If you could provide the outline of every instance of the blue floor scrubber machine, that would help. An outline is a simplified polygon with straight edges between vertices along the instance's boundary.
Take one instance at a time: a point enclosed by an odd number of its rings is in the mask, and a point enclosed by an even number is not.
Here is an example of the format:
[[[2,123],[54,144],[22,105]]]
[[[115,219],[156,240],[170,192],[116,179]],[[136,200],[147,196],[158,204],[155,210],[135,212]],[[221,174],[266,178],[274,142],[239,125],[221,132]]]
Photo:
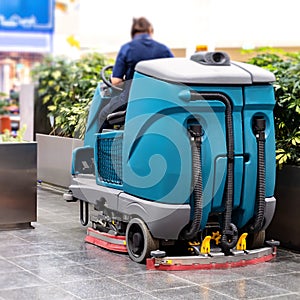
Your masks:
[[[73,181],[64,197],[68,201],[80,201],[80,221],[85,226],[90,224],[86,240],[112,250],[127,252],[131,259],[140,264],[148,259],[156,259],[168,265],[179,265],[178,260],[184,265],[183,257],[188,257],[190,265],[208,264],[202,258],[210,259],[209,264],[220,258],[223,265],[234,257],[234,261],[256,260],[265,255],[270,258],[275,253],[272,246],[271,253],[265,243],[265,231],[273,217],[276,201],[274,197],[275,177],[275,146],[273,112],[275,101],[272,83],[275,79],[273,74],[256,66],[231,61],[226,52],[197,52],[189,58],[168,58],[143,61],[137,64],[130,88],[128,103],[126,110],[110,114],[107,119],[113,128],[99,133],[98,113],[112,96],[120,92],[118,87],[112,86],[105,73],[111,66],[102,69],[102,82],[98,85],[91,105],[83,147],[74,149],[72,167]],[[202,262],[190,260],[200,258]],[[159,265],[157,260],[154,265]]]

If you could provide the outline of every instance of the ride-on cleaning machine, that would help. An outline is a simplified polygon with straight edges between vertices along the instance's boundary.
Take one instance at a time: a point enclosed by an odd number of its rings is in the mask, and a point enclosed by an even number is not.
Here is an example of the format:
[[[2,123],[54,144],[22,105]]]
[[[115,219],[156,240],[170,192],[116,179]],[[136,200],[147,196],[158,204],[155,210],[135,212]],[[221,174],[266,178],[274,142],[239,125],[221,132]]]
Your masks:
[[[105,72],[112,66],[104,67],[101,74],[103,82],[98,85],[91,105],[83,147],[75,149],[73,153],[72,169],[73,181],[64,197],[68,201],[80,201],[80,221],[85,226],[90,224],[85,241],[117,252],[127,252],[132,260],[139,263],[146,261],[148,269],[161,269],[218,268],[242,265],[270,260],[276,253],[276,242],[265,243],[265,231],[273,217],[276,201],[274,197],[275,177],[275,146],[273,112],[275,101],[272,83],[275,79],[273,74],[256,66],[232,61],[225,52],[197,52],[189,58],[169,58],[144,61],[137,64],[130,88],[127,110],[110,114],[107,119],[114,129],[99,133],[98,113],[111,97],[121,92],[119,88],[111,85]]]

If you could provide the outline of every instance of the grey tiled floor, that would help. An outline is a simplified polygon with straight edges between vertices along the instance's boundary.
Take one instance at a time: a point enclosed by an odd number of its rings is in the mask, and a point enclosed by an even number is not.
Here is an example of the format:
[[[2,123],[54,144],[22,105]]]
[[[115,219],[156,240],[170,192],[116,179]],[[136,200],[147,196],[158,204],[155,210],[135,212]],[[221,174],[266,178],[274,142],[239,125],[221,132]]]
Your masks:
[[[38,221],[32,225],[36,228],[31,230],[0,231],[0,299],[10,300],[17,299],[52,299],[141,299],[145,300],[158,299],[300,299],[300,254],[282,249],[278,250],[277,259],[262,264],[224,270],[170,271],[147,271],[145,265],[138,264],[130,260],[127,254],[115,254],[84,242],[86,228],[81,226],[78,217],[78,203],[66,203],[62,198],[62,194],[39,187],[38,192]]]

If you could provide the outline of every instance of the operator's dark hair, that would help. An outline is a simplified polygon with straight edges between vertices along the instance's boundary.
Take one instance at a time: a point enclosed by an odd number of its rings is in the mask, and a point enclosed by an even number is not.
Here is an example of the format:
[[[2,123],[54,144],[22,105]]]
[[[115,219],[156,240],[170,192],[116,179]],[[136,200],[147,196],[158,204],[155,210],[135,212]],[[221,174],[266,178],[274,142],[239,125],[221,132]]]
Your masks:
[[[137,33],[149,33],[149,34],[153,32],[153,28],[151,23],[144,17],[139,17],[141,18],[133,18],[133,23],[131,29],[131,35],[132,39]]]

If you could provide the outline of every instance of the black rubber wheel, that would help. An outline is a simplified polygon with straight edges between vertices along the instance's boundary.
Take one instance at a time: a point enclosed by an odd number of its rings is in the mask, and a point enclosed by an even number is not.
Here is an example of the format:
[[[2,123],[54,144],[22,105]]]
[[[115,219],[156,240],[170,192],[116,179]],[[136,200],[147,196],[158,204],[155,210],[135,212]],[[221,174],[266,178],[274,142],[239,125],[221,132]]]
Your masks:
[[[159,241],[153,238],[145,223],[141,220],[137,218],[133,218],[128,224],[126,231],[126,240],[127,250],[129,255],[132,260],[138,263],[144,263],[147,258],[150,257],[150,252],[159,248]]]
[[[238,230],[236,226],[232,223],[230,223],[229,226],[228,231],[231,232],[226,235],[224,233],[221,237],[221,245],[222,251],[226,254],[224,255],[228,255],[230,254],[230,250],[234,248],[238,240]]]
[[[265,238],[265,231],[263,230],[256,233],[251,233],[248,235],[247,242],[247,249],[255,249],[260,248],[264,246]]]

